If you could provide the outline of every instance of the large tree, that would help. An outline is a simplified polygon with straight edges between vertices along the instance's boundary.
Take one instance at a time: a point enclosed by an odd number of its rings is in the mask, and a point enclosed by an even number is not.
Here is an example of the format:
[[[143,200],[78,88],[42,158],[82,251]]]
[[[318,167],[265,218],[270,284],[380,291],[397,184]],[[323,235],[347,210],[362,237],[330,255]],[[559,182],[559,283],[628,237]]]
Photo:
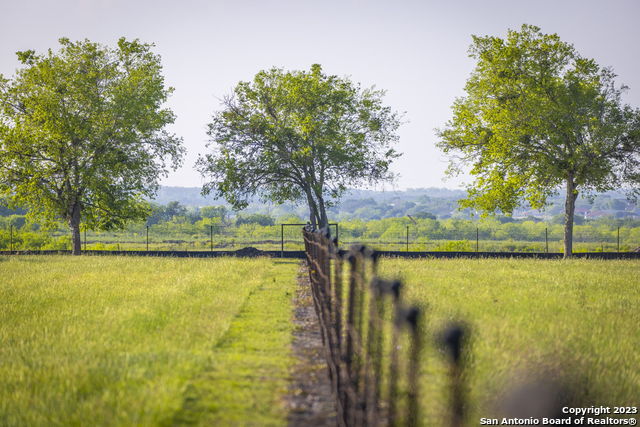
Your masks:
[[[390,164],[399,154],[390,146],[398,139],[396,131],[400,124],[399,115],[382,103],[383,91],[363,88],[347,79],[324,74],[317,63],[308,71],[286,71],[276,68],[259,72],[251,82],[239,82],[232,95],[223,100],[223,109],[214,115],[208,131],[211,152],[200,157],[197,166],[207,181],[203,188],[203,194],[214,193],[225,198],[237,209],[244,207],[253,194],[277,203],[290,201],[306,203],[309,207],[310,221],[314,226],[325,227],[328,223],[326,207],[338,200],[346,188],[391,179]]]
[[[588,193],[624,188],[628,189],[630,196],[637,196],[640,180],[640,111],[623,104],[621,97],[624,88],[615,85],[613,70],[599,66],[594,60],[582,57],[571,44],[561,41],[557,35],[544,34],[535,26],[523,25],[520,31],[509,31],[506,38],[474,36],[469,55],[478,62],[465,87],[466,96],[457,99],[453,106],[453,117],[439,133],[439,147],[451,156],[450,173],[456,173],[471,165],[470,174],[476,178],[468,188],[468,197],[461,205],[483,211],[511,213],[520,203],[527,202],[534,208],[544,208],[549,197],[564,187],[566,192],[564,246],[565,256],[571,256],[575,202],[579,192]]]
[[[80,253],[80,225],[83,221],[87,227],[101,229],[120,227],[130,220],[143,219],[148,213],[148,205],[142,200],[155,192],[159,178],[167,173],[169,167],[178,167],[183,151],[181,140],[163,129],[174,120],[174,114],[163,106],[172,89],[165,87],[160,58],[151,51],[152,45],[120,39],[115,49],[87,41],[73,42],[63,38],[59,52],[50,51],[41,55],[29,50],[17,53],[22,66],[11,80],[0,75],[0,193],[10,197],[14,204],[29,208],[29,215],[42,221],[65,220],[72,231],[73,253]]]

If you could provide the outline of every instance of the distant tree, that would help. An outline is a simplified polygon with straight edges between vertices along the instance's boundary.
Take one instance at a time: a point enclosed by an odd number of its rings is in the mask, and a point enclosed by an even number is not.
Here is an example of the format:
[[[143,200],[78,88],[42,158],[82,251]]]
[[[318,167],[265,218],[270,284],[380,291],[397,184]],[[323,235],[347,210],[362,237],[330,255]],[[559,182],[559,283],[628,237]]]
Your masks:
[[[376,201],[372,198],[365,198],[363,199],[348,199],[342,202],[340,205],[341,210],[345,211],[349,213],[361,208],[366,207],[373,207],[377,205]]]
[[[154,195],[159,178],[167,173],[169,161],[174,168],[178,166],[183,152],[180,139],[166,132],[163,128],[174,121],[173,112],[162,107],[172,89],[165,88],[159,56],[151,52],[152,45],[120,39],[115,49],[87,41],[72,42],[63,37],[60,51],[39,55],[30,50],[16,53],[23,66],[10,81],[0,75],[0,193],[10,198],[14,203],[29,209],[29,216],[50,221],[59,218],[65,219],[72,232],[73,254],[80,254],[80,221],[92,228],[107,229],[122,227],[127,221],[144,219],[148,214],[148,205],[142,198]]]
[[[0,217],[3,217],[13,215],[24,215],[28,212],[24,209],[19,207],[14,208],[10,208],[8,207],[9,205],[8,201],[3,198],[0,197]]]
[[[429,219],[436,220],[437,218],[435,215],[429,212],[421,211],[420,211],[413,214],[413,217],[420,219]]]
[[[179,203],[178,201],[170,201],[164,208],[164,216],[168,222],[175,217],[187,216],[187,208]]]
[[[348,79],[325,75],[316,63],[309,72],[275,69],[259,72],[251,82],[240,82],[236,87],[233,95],[223,100],[224,109],[215,114],[208,131],[212,152],[199,157],[197,166],[202,175],[209,180],[203,187],[203,194],[214,193],[227,199],[235,209],[246,207],[249,197],[256,194],[266,201],[281,203],[288,201],[304,202],[308,205],[310,222],[321,227],[328,226],[326,208],[342,196],[346,188],[391,179],[390,163],[400,155],[390,147],[398,138],[396,131],[400,124],[398,115],[382,103],[383,91],[362,88]]]
[[[252,214],[247,216],[239,216],[236,220],[236,225],[239,226],[245,224],[257,224],[263,226],[271,226],[275,225],[275,219],[269,215],[261,214]]]
[[[615,210],[619,210],[621,211],[626,209],[627,208],[627,204],[625,200],[621,199],[612,199],[610,205],[610,209]]]
[[[200,209],[200,213],[203,218],[220,218],[223,222],[226,218],[227,214],[227,208],[224,206],[205,206]]]
[[[474,36],[469,55],[478,62],[465,87],[467,95],[456,100],[453,106],[453,118],[439,134],[439,147],[452,157],[450,173],[456,173],[469,163],[475,180],[468,188],[468,197],[461,205],[487,211],[510,213],[525,200],[536,210],[545,206],[549,197],[555,194],[562,185],[566,190],[564,217],[564,256],[571,256],[575,204],[579,191],[592,192],[627,187],[631,196],[638,195],[640,178],[640,111],[623,104],[621,98],[624,87],[615,87],[615,75],[610,69],[599,67],[594,60],[581,57],[572,45],[561,41],[557,35],[542,34],[536,26],[523,25],[520,31],[509,31],[506,38]]]
[[[202,220],[203,218],[200,214],[199,208],[191,206],[186,209],[185,217],[184,215],[185,220],[192,224],[194,224],[197,222]]]
[[[177,201],[172,201],[164,205],[151,204],[151,213],[147,219],[147,224],[150,225],[167,222],[180,218],[187,219],[191,222],[195,222],[193,216],[197,216],[197,220],[202,218],[198,215],[195,215],[195,212],[191,211],[191,212]]]
[[[150,206],[150,212],[146,220],[146,225],[154,225],[159,223],[164,220],[164,206],[153,203],[150,203],[149,208]]]

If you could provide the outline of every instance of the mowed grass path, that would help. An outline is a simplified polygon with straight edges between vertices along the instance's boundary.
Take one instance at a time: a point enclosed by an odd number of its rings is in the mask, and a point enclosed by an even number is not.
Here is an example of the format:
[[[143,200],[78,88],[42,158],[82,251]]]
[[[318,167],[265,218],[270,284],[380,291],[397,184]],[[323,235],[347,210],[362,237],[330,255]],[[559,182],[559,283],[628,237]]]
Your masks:
[[[625,406],[638,406],[640,391],[640,261],[556,260],[403,260],[383,259],[380,264],[382,274],[405,279],[405,300],[420,303],[426,307],[426,332],[430,338],[451,321],[464,320],[472,329],[471,351],[467,366],[469,399],[471,403],[470,425],[476,425],[481,417],[491,416],[492,407],[500,405],[501,391],[535,373],[545,372],[557,379],[564,376],[577,379],[580,397],[594,405]],[[447,410],[447,378],[444,360],[434,345],[434,339],[429,339],[424,353],[423,398],[426,425],[440,425]],[[586,387],[596,393],[584,393]]]
[[[283,425],[287,414],[280,401],[287,386],[291,332],[291,299],[295,286],[297,263],[280,263],[265,259],[174,259],[115,257],[30,256],[26,257],[0,257],[0,425],[172,425],[186,423],[208,424],[213,420],[222,426],[242,419],[246,424]]]

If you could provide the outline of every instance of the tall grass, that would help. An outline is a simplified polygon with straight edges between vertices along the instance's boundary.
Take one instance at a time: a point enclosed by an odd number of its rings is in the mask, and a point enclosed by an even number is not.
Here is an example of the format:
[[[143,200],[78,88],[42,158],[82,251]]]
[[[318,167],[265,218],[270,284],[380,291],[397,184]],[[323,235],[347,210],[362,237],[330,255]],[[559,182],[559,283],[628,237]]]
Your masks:
[[[640,393],[640,261],[557,260],[493,260],[489,259],[427,260],[384,259],[380,264],[382,275],[402,277],[406,284],[406,300],[418,302],[425,307],[428,344],[423,356],[423,399],[426,425],[441,425],[447,412],[448,382],[445,361],[437,345],[437,332],[452,321],[463,320],[470,326],[471,332],[466,377],[471,425],[476,425],[481,417],[488,417],[501,405],[500,397],[504,391],[533,375],[545,374],[556,379],[563,378],[579,389],[574,390],[581,399],[594,405],[637,406]]]
[[[275,263],[266,259],[162,259],[122,257],[0,257],[0,425],[147,425],[170,424],[178,421],[199,378],[221,359],[219,343],[239,321],[240,330],[235,332],[232,339],[240,343],[253,337],[243,335],[243,330],[250,334],[262,319],[256,317],[252,323],[239,318],[250,296],[266,293],[281,308],[272,314],[273,333],[264,337],[265,357],[278,359],[271,366],[270,376],[282,378],[287,376],[288,355],[273,349],[284,347],[290,338],[290,293],[295,283],[295,265]],[[267,394],[252,401],[254,412],[272,423],[285,418],[284,410],[277,405],[281,384],[275,381]],[[244,368],[242,364],[224,363],[230,377]],[[242,399],[243,387],[235,388],[236,398]]]

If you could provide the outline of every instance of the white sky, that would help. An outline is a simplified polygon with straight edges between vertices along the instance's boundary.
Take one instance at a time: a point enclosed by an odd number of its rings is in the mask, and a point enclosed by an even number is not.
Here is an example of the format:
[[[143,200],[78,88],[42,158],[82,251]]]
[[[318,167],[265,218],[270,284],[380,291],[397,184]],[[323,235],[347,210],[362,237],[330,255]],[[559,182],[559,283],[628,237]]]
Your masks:
[[[219,99],[230,92],[239,80],[249,80],[260,70],[275,66],[290,69],[308,69],[312,63],[320,63],[326,73],[346,76],[367,86],[374,85],[387,91],[386,102],[399,111],[405,111],[408,122],[400,130],[401,141],[396,148],[405,155],[396,161],[394,171],[401,175],[394,188],[443,187],[457,188],[464,179],[443,180],[446,161],[436,149],[434,128],[443,126],[450,116],[450,107],[455,97],[463,95],[463,87],[474,65],[466,55],[472,34],[505,36],[507,28],[518,28],[524,23],[538,25],[545,33],[558,33],[563,40],[573,43],[582,54],[615,69],[619,82],[631,86],[625,100],[636,107],[640,106],[640,0],[578,0],[386,1],[295,1],[243,0],[229,1],[39,0],[0,0],[0,73],[10,77],[18,65],[14,52],[22,50],[58,48],[57,39],[64,36],[74,40],[86,38],[113,46],[120,36],[156,43],[155,52],[161,54],[167,84],[176,88],[169,104],[178,117],[172,131],[183,138],[188,151],[184,166],[163,181],[163,185],[200,186],[203,181],[193,166],[198,154],[204,151],[206,124],[215,110],[220,108]]]

